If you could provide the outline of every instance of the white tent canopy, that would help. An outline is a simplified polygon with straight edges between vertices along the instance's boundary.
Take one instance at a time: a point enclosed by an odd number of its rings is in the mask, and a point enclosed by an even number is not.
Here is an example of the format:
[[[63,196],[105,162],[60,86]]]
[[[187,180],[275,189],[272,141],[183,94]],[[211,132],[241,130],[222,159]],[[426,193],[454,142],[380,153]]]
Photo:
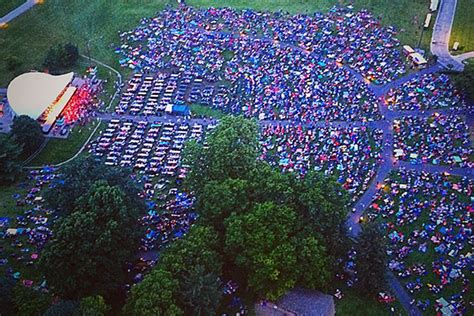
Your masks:
[[[8,87],[7,94],[7,98],[10,105],[14,112],[18,115],[27,115],[34,119],[38,118],[48,106],[52,104],[71,81],[73,77],[73,72],[56,76],[44,73],[36,72],[29,72],[21,75],[12,80]]]

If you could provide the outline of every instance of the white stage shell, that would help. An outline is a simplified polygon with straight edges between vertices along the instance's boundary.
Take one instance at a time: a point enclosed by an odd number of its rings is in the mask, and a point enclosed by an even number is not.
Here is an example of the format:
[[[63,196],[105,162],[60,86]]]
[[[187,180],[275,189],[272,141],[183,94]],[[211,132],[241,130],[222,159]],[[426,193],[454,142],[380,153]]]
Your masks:
[[[27,115],[34,119],[36,119],[43,113],[45,109],[53,103],[64,90],[68,84],[73,80],[73,72],[56,76],[44,73],[36,72],[29,72],[21,75],[12,80],[9,85],[7,91],[7,99],[13,111],[18,115]]]

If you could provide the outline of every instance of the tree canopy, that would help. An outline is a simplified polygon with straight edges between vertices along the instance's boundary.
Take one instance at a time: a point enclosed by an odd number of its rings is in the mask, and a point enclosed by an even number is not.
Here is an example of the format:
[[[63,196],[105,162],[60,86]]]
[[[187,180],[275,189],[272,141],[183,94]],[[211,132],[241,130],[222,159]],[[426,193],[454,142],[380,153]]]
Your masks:
[[[474,62],[471,61],[467,63],[463,72],[462,73],[452,74],[452,78],[455,85],[467,98],[470,102],[474,102]]]
[[[208,138],[207,147],[194,142],[187,145],[185,159],[191,170],[185,183],[189,190],[195,192],[197,200],[196,208],[200,216],[199,225],[211,225],[217,232],[227,274],[245,277],[238,281],[247,285],[247,289],[257,297],[276,299],[296,285],[310,288],[325,289],[333,273],[335,257],[346,248],[342,244],[347,241],[344,234],[347,196],[340,185],[333,179],[312,171],[302,177],[291,173],[282,173],[258,158],[258,128],[255,122],[238,117],[226,117]]]
[[[136,182],[131,179],[131,174],[130,170],[119,168],[113,168],[106,166],[90,157],[86,158],[80,158],[75,160],[63,167],[58,186],[50,190],[45,193],[45,198],[49,205],[64,215],[71,213],[80,197],[87,193],[95,182],[99,181],[105,181],[108,185],[117,187],[124,193],[123,200],[128,209],[145,209],[143,200],[139,198],[140,188]]]
[[[84,316],[104,316],[107,312],[109,309],[103,297],[99,295],[95,296],[91,296],[82,298],[79,304],[79,312],[78,310],[79,315]]]
[[[380,230],[379,223],[373,222],[364,226],[362,231],[358,238],[357,247],[357,258],[358,276],[359,280],[358,285],[361,291],[365,293],[374,295],[384,288],[385,282],[385,274],[387,263],[386,242]]]
[[[12,138],[7,135],[0,135],[0,184],[7,184],[15,181],[21,171],[21,165],[19,161],[19,157],[21,153],[21,146],[15,143]]]
[[[45,67],[52,73],[56,73],[60,71],[71,67],[75,65],[79,57],[79,50],[74,44],[68,43],[66,44],[61,44],[51,47],[48,52],[44,60],[43,65]]]
[[[178,316],[184,314],[183,310],[178,306],[177,301],[178,281],[174,279],[171,273],[160,268],[155,268],[151,273],[146,276],[142,282],[133,286],[130,295],[124,308],[124,314],[128,315],[145,316]]]
[[[204,226],[195,226],[189,232],[186,237],[173,243],[169,248],[165,250],[153,272],[145,277],[144,281],[135,285],[124,309],[125,313],[136,315],[181,315],[182,313],[200,315],[210,315],[215,314],[222,294],[221,283],[219,278],[222,273],[222,258],[217,251],[218,245],[218,237],[212,228]],[[157,281],[160,276],[163,280]]]
[[[258,126],[256,121],[244,119],[243,117],[229,117],[222,118],[220,123],[208,137],[207,141],[208,147],[204,149],[203,145],[193,142],[186,146],[185,155],[185,163],[191,166],[190,174],[187,178],[187,184],[190,189],[194,191],[199,191],[201,185],[213,180],[221,180],[229,178],[234,179],[238,178],[242,179],[247,177],[250,171],[255,168],[258,155]]]
[[[33,153],[41,146],[45,138],[40,125],[37,121],[25,115],[22,115],[14,118],[10,133],[13,139],[22,149],[25,156],[31,155]]]
[[[137,247],[138,235],[137,218],[138,210],[127,206],[125,202],[125,195],[118,187],[109,185],[105,182],[97,182],[90,189],[88,193],[78,199],[72,212],[68,215],[60,218],[54,230],[55,234],[43,250],[40,263],[48,281],[57,293],[63,297],[76,299],[92,295],[105,295],[118,288],[124,281],[125,276],[123,267],[126,261],[130,260]]]

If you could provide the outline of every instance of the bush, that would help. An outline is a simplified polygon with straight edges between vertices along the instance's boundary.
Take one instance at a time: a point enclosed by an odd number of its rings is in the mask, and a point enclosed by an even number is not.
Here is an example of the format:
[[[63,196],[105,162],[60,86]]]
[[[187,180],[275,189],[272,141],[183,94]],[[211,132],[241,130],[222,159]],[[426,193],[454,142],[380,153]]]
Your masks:
[[[44,136],[39,123],[35,120],[25,115],[22,115],[14,119],[11,131],[12,136],[14,141],[19,145],[23,147],[23,155],[27,156],[35,152],[42,144],[44,140]]]
[[[47,68],[52,73],[56,73],[68,68],[70,68],[76,64],[79,57],[79,52],[78,47],[70,43],[66,43],[68,44],[54,46],[50,48],[47,54],[43,63],[43,66]]]

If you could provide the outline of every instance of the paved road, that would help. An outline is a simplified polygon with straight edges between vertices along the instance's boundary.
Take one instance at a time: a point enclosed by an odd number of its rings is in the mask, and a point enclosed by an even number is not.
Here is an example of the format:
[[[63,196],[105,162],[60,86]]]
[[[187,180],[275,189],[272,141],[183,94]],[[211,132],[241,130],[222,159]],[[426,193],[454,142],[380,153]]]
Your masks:
[[[462,54],[454,56],[452,57],[456,60],[460,62],[462,62],[467,59],[474,58],[474,51],[470,52],[469,52]]]
[[[27,0],[26,2],[21,5],[4,16],[0,18],[0,24],[7,23],[8,23],[20,15],[24,13],[36,5],[36,1],[34,0]]]
[[[400,282],[391,271],[387,271],[387,279],[388,283],[400,302],[405,308],[407,312],[410,316],[421,316],[422,314],[419,309],[411,304],[410,305],[411,298],[407,292],[405,290],[403,286]]]
[[[433,31],[431,46],[431,54],[438,56],[438,62],[448,69],[451,64],[453,70],[459,71],[463,71],[464,67],[462,62],[462,58],[454,58],[449,51],[449,44],[451,32],[456,10],[457,0],[441,0],[440,6]]]
[[[379,86],[372,84],[369,85],[373,92],[376,96],[380,97],[384,95],[389,92],[389,90],[400,86],[407,82],[426,74],[437,72],[443,69],[442,65],[437,63],[420,71],[409,74],[395,80],[383,86]]]

